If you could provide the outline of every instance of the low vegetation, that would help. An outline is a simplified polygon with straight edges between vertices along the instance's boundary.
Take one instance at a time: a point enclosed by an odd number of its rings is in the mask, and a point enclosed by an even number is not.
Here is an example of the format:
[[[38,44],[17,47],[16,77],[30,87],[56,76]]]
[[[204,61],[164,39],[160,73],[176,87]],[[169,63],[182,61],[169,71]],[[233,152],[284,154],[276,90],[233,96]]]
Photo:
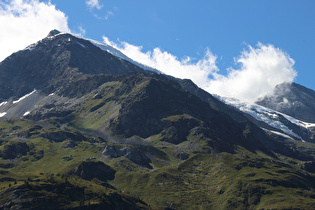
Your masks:
[[[204,102],[192,95],[179,89],[173,84],[168,84],[161,79],[140,74],[134,74],[107,82],[87,95],[82,96],[81,102],[68,108],[66,118],[55,109],[54,114],[48,115],[44,107],[34,115],[30,114],[27,118],[4,120],[0,121],[0,208],[6,208],[89,209],[97,208],[110,209],[296,209],[315,209],[315,172],[312,168],[315,155],[315,144],[298,142],[288,139],[276,140],[248,122],[237,123],[221,113],[212,109]]]

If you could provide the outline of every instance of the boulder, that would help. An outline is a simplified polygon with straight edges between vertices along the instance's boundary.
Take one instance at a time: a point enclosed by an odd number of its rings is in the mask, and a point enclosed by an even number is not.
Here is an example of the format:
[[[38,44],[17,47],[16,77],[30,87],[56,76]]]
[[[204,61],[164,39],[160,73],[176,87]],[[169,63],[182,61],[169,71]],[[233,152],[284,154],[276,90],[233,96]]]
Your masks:
[[[96,178],[102,181],[113,180],[115,176],[116,171],[112,168],[106,164],[102,162],[98,161],[97,162],[91,161],[87,161],[83,162],[78,166],[74,169],[73,173],[83,179],[87,180],[91,180],[95,178]]]

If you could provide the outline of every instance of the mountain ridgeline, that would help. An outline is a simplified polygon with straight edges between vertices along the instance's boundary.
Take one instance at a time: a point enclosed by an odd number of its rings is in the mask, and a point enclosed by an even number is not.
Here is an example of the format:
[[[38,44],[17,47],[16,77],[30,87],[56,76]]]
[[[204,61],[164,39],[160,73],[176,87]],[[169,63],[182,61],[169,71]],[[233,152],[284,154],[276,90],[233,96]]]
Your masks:
[[[210,209],[262,209],[315,208],[315,145],[311,142],[303,142],[285,135],[275,135],[277,131],[271,132],[269,126],[226,104],[199,88],[189,80],[182,80],[155,72],[147,71],[132,63],[103,50],[88,40],[54,30],[45,38],[21,51],[13,54],[0,63],[0,172],[0,208],[8,209],[25,208],[104,209],[187,209],[203,208]],[[259,101],[263,106],[273,108],[269,98]],[[295,117],[312,123],[299,112]],[[310,114],[314,104],[303,102],[304,106],[309,108]],[[43,199],[52,203],[47,205]],[[289,111],[282,111],[290,115]]]
[[[2,62],[0,68],[1,75],[0,80],[0,97],[2,100],[7,99],[13,96],[20,97],[36,89],[41,90],[45,93],[51,93],[56,91],[60,88],[64,88],[81,77],[85,74],[90,76],[96,74],[112,74],[110,75],[124,74],[130,72],[142,72],[143,70],[136,66],[128,62],[118,58],[99,48],[88,41],[68,34],[61,34],[56,32],[48,34],[49,36],[23,50],[13,54]]]

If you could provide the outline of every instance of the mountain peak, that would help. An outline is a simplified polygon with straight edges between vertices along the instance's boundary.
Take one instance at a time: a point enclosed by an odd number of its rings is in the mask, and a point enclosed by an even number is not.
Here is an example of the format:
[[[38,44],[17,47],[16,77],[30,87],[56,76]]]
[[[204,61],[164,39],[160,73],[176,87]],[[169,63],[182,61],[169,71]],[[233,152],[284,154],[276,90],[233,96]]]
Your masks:
[[[53,30],[51,30],[47,36],[48,37],[56,35],[61,33],[59,30],[55,29]]]

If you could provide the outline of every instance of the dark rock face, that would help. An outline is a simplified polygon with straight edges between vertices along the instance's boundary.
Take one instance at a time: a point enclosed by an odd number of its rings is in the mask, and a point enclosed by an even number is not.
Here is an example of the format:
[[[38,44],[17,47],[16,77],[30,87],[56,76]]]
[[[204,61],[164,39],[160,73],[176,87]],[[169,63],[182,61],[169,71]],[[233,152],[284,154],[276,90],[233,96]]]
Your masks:
[[[36,89],[49,93],[61,88],[71,86],[71,82],[75,81],[84,74],[113,74],[111,75],[125,74],[129,72],[140,72],[145,71],[138,67],[124,60],[118,58],[102,50],[86,40],[75,37],[69,34],[63,34],[55,35],[59,32],[52,31],[49,36],[26,49],[13,54],[0,63],[0,100],[7,99],[13,96],[18,98]]]
[[[207,103],[208,103],[211,108],[218,111],[223,112],[237,122],[244,122],[248,121],[248,119],[245,114],[241,112],[235,108],[224,103],[219,100],[207,92],[200,88],[190,80],[188,79],[182,79],[184,80],[172,78],[176,80],[183,90],[185,90],[197,96],[202,100]]]
[[[315,161],[310,161],[308,162],[303,164],[302,167],[303,169],[309,172],[314,173],[315,171]]]
[[[119,133],[123,133],[127,137],[134,135],[138,135],[145,138],[158,133],[162,131],[166,124],[161,119],[174,115],[188,114],[199,119],[209,118],[209,120],[214,116],[218,114],[217,111],[213,110],[205,103],[195,96],[184,91],[177,87],[172,84],[172,81],[163,81],[163,78],[155,79],[148,78],[141,84],[142,88],[135,94],[130,94],[124,101],[117,120],[111,127]]]
[[[30,150],[29,146],[24,142],[18,142],[14,143],[5,145],[3,151],[2,149],[1,154],[2,158],[7,159],[13,159],[22,156],[26,155]]]
[[[286,114],[306,122],[315,123],[315,91],[312,90],[295,83],[290,84],[284,83],[279,85],[275,88],[273,96],[268,96],[261,99],[256,102],[258,104],[275,110]]]
[[[90,161],[92,162],[83,162],[78,166],[77,166],[73,172],[73,173],[83,179],[90,180],[91,180],[94,178],[96,178],[102,181],[110,180],[114,179],[116,171],[109,166],[104,163],[99,161],[98,162],[94,162]]]
[[[188,119],[187,118],[185,119],[178,119],[177,121],[173,122],[168,122],[167,128],[162,131],[162,141],[166,141],[174,144],[178,144],[182,142],[187,140],[186,136],[187,137],[192,129],[197,128],[201,123],[197,120],[192,118]]]

